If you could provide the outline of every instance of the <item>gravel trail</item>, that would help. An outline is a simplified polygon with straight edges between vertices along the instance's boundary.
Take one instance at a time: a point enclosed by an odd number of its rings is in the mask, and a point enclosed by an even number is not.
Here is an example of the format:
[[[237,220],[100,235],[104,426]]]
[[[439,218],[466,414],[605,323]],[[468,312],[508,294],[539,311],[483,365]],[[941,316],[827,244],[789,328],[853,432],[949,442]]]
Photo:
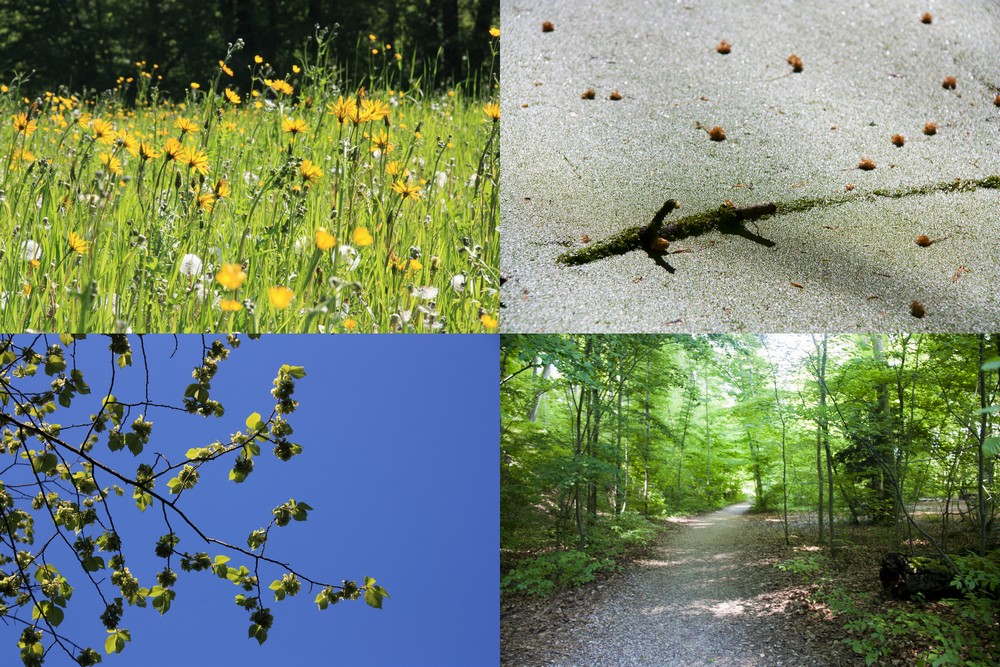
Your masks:
[[[641,561],[618,580],[613,591],[600,597],[586,623],[569,624],[558,642],[562,656],[556,664],[588,666],[692,666],[821,665],[844,664],[842,651],[823,651],[824,645],[833,648],[829,643],[812,641],[788,625],[787,597],[774,589],[773,567],[754,544],[756,535],[750,518],[744,516],[750,505],[743,503],[689,520],[681,529],[664,534],[649,560]]]

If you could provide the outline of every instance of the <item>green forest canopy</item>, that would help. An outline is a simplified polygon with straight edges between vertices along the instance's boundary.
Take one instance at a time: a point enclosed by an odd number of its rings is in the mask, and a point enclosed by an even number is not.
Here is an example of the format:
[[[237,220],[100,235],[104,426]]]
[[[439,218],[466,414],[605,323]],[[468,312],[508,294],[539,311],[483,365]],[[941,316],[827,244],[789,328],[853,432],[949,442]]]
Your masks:
[[[501,337],[501,546],[513,551],[543,547],[585,548],[589,532],[602,518],[634,510],[649,515],[698,512],[750,497],[757,510],[782,510],[787,492],[787,507],[817,512],[821,544],[838,522],[867,522],[914,527],[942,550],[949,548],[949,518],[970,517],[981,554],[992,540],[994,463],[998,448],[991,407],[997,396],[1000,335],[686,336],[507,335]],[[907,522],[919,500],[933,498],[940,515],[939,523]]]
[[[274,65],[279,77],[298,61],[298,54],[318,27],[337,28],[336,62],[349,63],[351,80],[368,71],[368,57],[374,48],[378,62],[399,52],[408,73],[413,57],[429,61],[442,79],[462,80],[475,76],[490,59],[487,31],[499,23],[499,4],[494,0],[419,0],[411,3],[382,0],[344,3],[315,0],[267,0],[263,2],[168,0],[0,0],[0,80],[9,82],[14,73],[31,75],[26,89],[34,94],[64,86],[71,92],[110,89],[119,77],[136,75],[136,62],[156,63],[160,88],[179,98],[193,80],[204,83],[218,69],[216,64],[226,53],[226,45],[242,38],[246,46],[228,65],[248,81],[247,68],[256,54]]]

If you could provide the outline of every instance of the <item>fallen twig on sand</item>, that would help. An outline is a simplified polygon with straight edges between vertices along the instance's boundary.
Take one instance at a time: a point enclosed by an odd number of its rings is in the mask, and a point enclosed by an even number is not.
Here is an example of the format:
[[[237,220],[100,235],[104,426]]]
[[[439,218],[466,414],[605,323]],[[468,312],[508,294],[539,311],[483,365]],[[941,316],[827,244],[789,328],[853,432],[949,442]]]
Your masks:
[[[772,248],[774,243],[747,230],[743,224],[747,220],[838,205],[866,197],[895,198],[938,192],[969,192],[980,188],[1000,189],[1000,175],[992,175],[981,179],[959,179],[914,187],[891,190],[881,189],[866,193],[794,200],[789,202],[767,203],[738,208],[728,201],[715,209],[679,218],[669,223],[664,222],[667,215],[680,206],[676,200],[668,199],[647,225],[629,227],[602,241],[591,242],[587,247],[568,251],[557,258],[561,264],[580,265],[611,256],[624,254],[633,250],[643,249],[661,264],[660,256],[667,250],[671,242],[713,231],[740,235]]]

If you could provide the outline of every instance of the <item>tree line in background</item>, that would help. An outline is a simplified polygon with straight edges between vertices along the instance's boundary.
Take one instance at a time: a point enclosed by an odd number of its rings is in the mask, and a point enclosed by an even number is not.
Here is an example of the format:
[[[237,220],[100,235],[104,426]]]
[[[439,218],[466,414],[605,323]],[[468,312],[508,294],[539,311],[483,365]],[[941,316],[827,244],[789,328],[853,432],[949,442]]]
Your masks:
[[[476,79],[491,60],[486,32],[500,20],[497,0],[419,0],[415,2],[372,0],[365,2],[326,2],[319,0],[264,0],[259,2],[170,0],[0,0],[0,77],[7,81],[16,73],[31,74],[26,88],[36,92],[66,86],[69,91],[110,89],[119,78],[137,75],[136,62],[148,62],[147,71],[155,64],[160,89],[178,97],[194,82],[204,83],[217,72],[217,62],[226,55],[226,45],[243,38],[246,49],[234,55],[229,65],[234,71],[236,84],[249,82],[248,66],[257,54],[274,66],[277,79],[287,72],[318,27],[336,28],[335,60],[348,66],[347,76],[354,82],[374,63],[392,62],[399,53],[407,74],[422,75],[426,63],[440,80]]]
[[[791,349],[787,337],[714,335],[704,336],[507,336],[501,336],[501,540],[504,568],[515,566],[518,557],[542,551],[578,551],[600,560],[608,529],[622,535],[637,517],[691,513],[717,508],[749,495],[756,511],[808,510],[814,512],[817,542],[836,549],[839,525],[870,523],[896,527],[901,540],[919,537],[939,553],[967,546],[982,554],[995,545],[994,464],[998,448],[993,432],[993,408],[997,396],[1000,335],[867,335],[799,337]],[[596,554],[589,543],[597,536]]]

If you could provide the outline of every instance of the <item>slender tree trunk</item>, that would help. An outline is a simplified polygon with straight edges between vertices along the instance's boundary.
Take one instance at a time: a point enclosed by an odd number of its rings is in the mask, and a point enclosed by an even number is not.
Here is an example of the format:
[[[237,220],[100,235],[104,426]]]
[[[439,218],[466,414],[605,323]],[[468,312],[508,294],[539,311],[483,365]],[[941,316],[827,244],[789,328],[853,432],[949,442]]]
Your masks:
[[[817,418],[816,447],[816,463],[818,486],[818,540],[821,545],[825,540],[824,515],[825,508],[824,503],[824,475],[822,461],[822,427],[823,411],[825,407],[825,389],[824,374],[821,369],[821,348],[814,335],[812,339],[816,349],[817,357],[815,370],[817,378],[819,393],[819,400]],[[825,356],[822,361],[825,366]]]
[[[705,394],[705,433],[707,453],[707,494],[708,506],[712,508],[712,490],[711,467],[711,447],[710,432],[709,409],[709,399],[708,374],[706,371],[704,380]]]
[[[988,431],[986,407],[987,403],[985,380],[986,372],[982,369],[982,365],[985,361],[985,338],[983,334],[978,334],[979,356],[978,389],[980,396],[980,407],[982,411],[980,415],[980,425],[977,452],[977,461],[978,465],[977,480],[979,527],[980,537],[979,556],[986,556],[987,520],[985,485],[985,463],[983,449]]]
[[[786,545],[790,545],[787,514],[788,514],[787,491],[787,467],[786,444],[786,423],[784,413],[780,399],[778,385],[777,366],[771,363],[775,400],[775,404],[781,426],[782,475],[783,524],[785,541]],[[770,364],[770,356],[769,351],[766,346],[766,338],[761,336],[762,341],[768,354],[768,360]]]
[[[648,468],[649,460],[650,438],[650,400],[651,360],[647,358],[647,374],[646,389],[645,412],[646,427],[643,469],[644,475],[643,492],[644,514],[648,519],[649,515],[648,499],[649,491],[649,472]]]

